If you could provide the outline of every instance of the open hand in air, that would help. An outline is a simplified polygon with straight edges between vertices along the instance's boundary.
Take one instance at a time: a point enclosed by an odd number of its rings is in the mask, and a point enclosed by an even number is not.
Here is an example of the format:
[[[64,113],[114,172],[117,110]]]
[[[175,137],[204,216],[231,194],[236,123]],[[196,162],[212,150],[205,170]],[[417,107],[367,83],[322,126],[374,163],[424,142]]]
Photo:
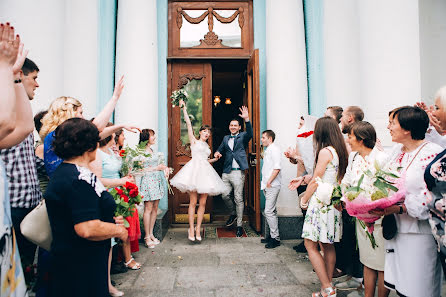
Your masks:
[[[249,121],[249,115],[248,108],[245,106],[241,106],[243,107],[239,108],[240,112],[242,112],[238,115],[245,120],[245,122]]]
[[[124,87],[124,75],[123,75],[116,84],[114,90],[113,94],[113,98],[117,100],[118,99],[119,99],[122,93],[122,91]]]

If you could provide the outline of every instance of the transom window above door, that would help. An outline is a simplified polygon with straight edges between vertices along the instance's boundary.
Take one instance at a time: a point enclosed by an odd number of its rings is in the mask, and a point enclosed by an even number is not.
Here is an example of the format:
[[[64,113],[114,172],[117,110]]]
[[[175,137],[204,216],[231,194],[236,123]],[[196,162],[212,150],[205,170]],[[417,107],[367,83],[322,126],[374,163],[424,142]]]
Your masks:
[[[169,55],[171,58],[182,57],[249,57],[252,50],[253,39],[252,24],[252,1],[248,1],[230,2],[226,1],[218,2],[206,2],[200,1],[194,2],[173,1],[169,3]]]

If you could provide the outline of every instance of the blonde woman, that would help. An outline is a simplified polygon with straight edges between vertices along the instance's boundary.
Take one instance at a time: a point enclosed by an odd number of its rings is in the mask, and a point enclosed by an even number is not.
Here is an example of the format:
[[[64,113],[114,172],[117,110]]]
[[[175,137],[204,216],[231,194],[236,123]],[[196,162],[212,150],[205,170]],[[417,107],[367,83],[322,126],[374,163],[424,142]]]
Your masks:
[[[39,134],[44,141],[44,160],[47,173],[50,177],[55,170],[63,161],[54,152],[52,148],[52,144],[54,137],[54,130],[61,124],[68,119],[77,117],[84,118],[82,104],[79,100],[71,97],[62,96],[54,100],[50,106],[47,113],[42,120],[42,127]],[[134,132],[133,130],[138,128],[122,125],[115,125],[110,127],[106,127],[109,119],[119,99],[124,87],[122,76],[116,85],[116,86],[112,97],[104,108],[95,118],[93,122],[100,132],[101,139],[103,139],[122,128]]]

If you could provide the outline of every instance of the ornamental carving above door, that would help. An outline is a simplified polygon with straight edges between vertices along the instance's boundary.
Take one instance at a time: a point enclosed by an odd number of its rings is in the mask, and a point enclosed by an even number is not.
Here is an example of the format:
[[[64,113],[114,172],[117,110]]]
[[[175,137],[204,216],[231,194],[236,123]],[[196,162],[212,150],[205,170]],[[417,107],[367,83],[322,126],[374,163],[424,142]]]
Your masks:
[[[169,58],[182,57],[249,57],[253,46],[252,5],[252,0],[246,0],[235,2],[221,1],[207,2],[201,1],[193,2],[173,1],[169,3]]]

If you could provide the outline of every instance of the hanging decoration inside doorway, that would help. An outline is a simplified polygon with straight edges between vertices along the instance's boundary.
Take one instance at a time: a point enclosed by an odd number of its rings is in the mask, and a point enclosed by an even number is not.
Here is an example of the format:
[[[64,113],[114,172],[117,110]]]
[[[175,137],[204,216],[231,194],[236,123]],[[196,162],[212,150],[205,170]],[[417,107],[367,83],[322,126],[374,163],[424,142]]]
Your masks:
[[[208,20],[208,32],[204,35],[204,39],[200,39],[200,44],[194,47],[197,48],[229,48],[231,47],[222,44],[222,39],[219,39],[218,35],[213,31],[214,26],[214,22],[213,15],[220,22],[225,24],[232,23],[238,16],[238,20],[239,26],[242,29],[244,25],[244,9],[240,8],[234,12],[230,17],[224,17],[219,14],[211,7],[210,7],[201,15],[197,17],[192,17],[187,14],[181,7],[177,7],[177,15],[176,19],[178,28],[181,29],[183,22],[183,17],[188,22],[192,24],[198,24],[202,22],[207,16]]]

